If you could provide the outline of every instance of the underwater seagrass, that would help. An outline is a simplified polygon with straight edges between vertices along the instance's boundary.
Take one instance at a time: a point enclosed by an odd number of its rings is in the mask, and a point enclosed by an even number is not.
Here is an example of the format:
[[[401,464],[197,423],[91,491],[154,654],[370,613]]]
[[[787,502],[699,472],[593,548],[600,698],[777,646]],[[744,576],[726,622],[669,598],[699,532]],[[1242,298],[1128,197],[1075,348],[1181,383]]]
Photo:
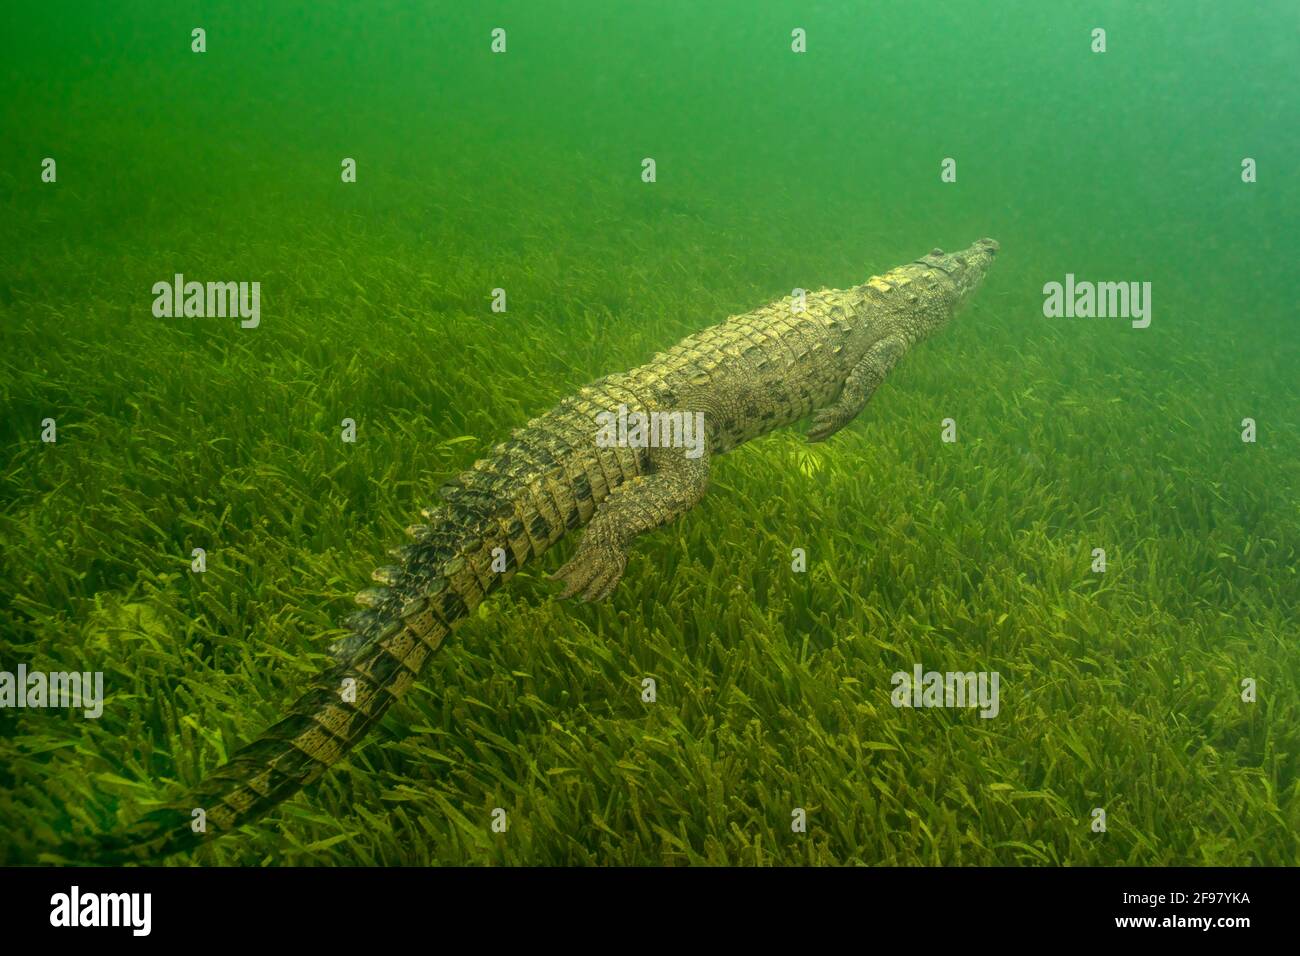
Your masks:
[[[693,334],[641,367],[596,381],[532,421],[441,490],[443,505],[423,511],[427,523],[407,529],[414,543],[397,550],[401,563],[374,571],[378,585],[356,596],[365,609],[349,619],[353,635],[336,647],[337,663],[317,678],[286,716],[200,783],[183,801],[145,815],[127,833],[107,839],[96,854],[106,859],[151,859],[184,850],[252,821],[315,780],[349,751],[417,679],[453,627],[527,562],[539,558],[571,530],[586,526],[576,553],[554,576],[565,583],[563,596],[595,601],[610,595],[625,569],[628,548],[637,535],[658,528],[690,510],[705,494],[711,458],[812,414],[809,441],[823,441],[858,415],[887,374],[912,345],[946,323],[979,286],[999,246],[984,238],[959,253],[933,252],[855,287],[787,298]],[[670,442],[607,441],[597,422],[630,414],[704,423],[689,449]],[[205,810],[207,830],[197,834],[191,826],[196,807]]]

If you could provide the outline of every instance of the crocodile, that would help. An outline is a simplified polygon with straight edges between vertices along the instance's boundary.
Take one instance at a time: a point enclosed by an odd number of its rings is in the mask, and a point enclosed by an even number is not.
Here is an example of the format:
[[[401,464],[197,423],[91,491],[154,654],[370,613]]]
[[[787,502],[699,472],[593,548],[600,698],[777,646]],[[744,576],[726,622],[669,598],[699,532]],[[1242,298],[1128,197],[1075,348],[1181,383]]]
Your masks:
[[[98,847],[101,861],[153,860],[194,847],[253,821],[319,778],[355,746],[419,677],[455,625],[529,562],[536,562],[570,531],[586,528],[570,560],[551,576],[563,583],[562,596],[593,602],[609,595],[622,577],[634,538],[677,519],[704,496],[712,457],[811,415],[807,439],[821,442],[853,420],[907,349],[946,323],[977,289],[999,248],[996,240],[982,239],[958,253],[937,250],[854,287],[795,294],[691,335],[642,366],[595,381],[532,421],[439,490],[442,503],[422,511],[423,522],[406,529],[411,542],[392,552],[398,563],[374,571],[374,586],[357,594],[360,609],[348,621],[350,637],[335,646],[335,660],[295,702],[286,716],[205,778],[182,801],[147,814],[118,836],[109,836]],[[668,441],[604,441],[595,422],[621,408],[620,414],[702,416],[703,432],[692,454]]]

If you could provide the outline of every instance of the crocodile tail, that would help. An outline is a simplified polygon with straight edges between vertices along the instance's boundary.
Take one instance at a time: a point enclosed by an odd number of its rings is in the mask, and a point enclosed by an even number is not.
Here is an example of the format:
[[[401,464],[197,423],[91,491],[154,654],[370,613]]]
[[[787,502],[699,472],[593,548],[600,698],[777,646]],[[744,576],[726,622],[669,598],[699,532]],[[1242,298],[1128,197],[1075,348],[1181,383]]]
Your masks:
[[[608,490],[636,471],[636,461],[610,452],[599,462],[593,452],[576,472],[557,461],[569,447],[560,417],[575,415],[564,402],[555,419],[522,432],[440,490],[445,504],[423,512],[428,523],[407,529],[414,542],[393,552],[401,564],[375,570],[374,579],[383,586],[358,593],[356,600],[367,608],[351,617],[352,636],[339,643],[339,661],[319,677],[293,705],[288,715],[206,777],[184,800],[145,815],[124,832],[99,843],[92,855],[95,862],[153,861],[207,842],[252,822],[318,778],[348,753],[416,680],[456,623],[474,611],[487,595],[510,579],[525,562],[538,558],[569,531],[585,523]],[[578,414],[573,432],[586,434],[591,417]],[[74,859],[85,853],[64,853]]]
[[[253,821],[319,778],[350,751],[417,679],[456,622],[468,614],[494,582],[468,581],[478,576],[463,558],[453,557],[435,564],[444,573],[430,578],[418,560],[410,560],[395,594],[411,588],[422,593],[385,610],[380,622],[360,625],[370,632],[358,649],[314,680],[309,689],[296,700],[287,715],[210,774],[184,800],[146,815],[125,831],[99,843],[93,855],[96,862],[107,863],[153,860],[199,846]]]

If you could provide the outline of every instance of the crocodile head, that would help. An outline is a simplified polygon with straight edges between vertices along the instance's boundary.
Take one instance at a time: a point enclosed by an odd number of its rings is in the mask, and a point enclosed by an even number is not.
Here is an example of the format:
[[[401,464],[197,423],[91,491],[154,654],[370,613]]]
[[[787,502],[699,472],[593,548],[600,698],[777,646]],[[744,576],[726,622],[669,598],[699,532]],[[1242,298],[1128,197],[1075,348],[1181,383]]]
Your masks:
[[[953,280],[955,285],[952,312],[958,311],[980,286],[989,267],[998,254],[999,244],[996,240],[984,237],[962,251],[945,255],[936,249],[932,256],[937,253],[938,264],[946,271]]]
[[[884,277],[874,278],[867,284],[890,295],[901,289],[908,303],[896,312],[904,332],[912,340],[923,338],[947,323],[979,288],[990,265],[998,253],[999,245],[995,240],[985,238],[958,252],[946,253],[937,249],[905,266],[891,272]],[[879,329],[872,331],[879,337]]]

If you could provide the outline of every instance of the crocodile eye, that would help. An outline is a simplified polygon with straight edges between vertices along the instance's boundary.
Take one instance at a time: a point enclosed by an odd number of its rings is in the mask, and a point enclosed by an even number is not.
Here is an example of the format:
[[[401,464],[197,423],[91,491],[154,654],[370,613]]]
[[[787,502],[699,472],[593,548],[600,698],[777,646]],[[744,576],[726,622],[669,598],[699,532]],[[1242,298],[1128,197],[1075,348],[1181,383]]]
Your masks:
[[[943,250],[935,247],[931,252],[931,256],[943,256]]]

